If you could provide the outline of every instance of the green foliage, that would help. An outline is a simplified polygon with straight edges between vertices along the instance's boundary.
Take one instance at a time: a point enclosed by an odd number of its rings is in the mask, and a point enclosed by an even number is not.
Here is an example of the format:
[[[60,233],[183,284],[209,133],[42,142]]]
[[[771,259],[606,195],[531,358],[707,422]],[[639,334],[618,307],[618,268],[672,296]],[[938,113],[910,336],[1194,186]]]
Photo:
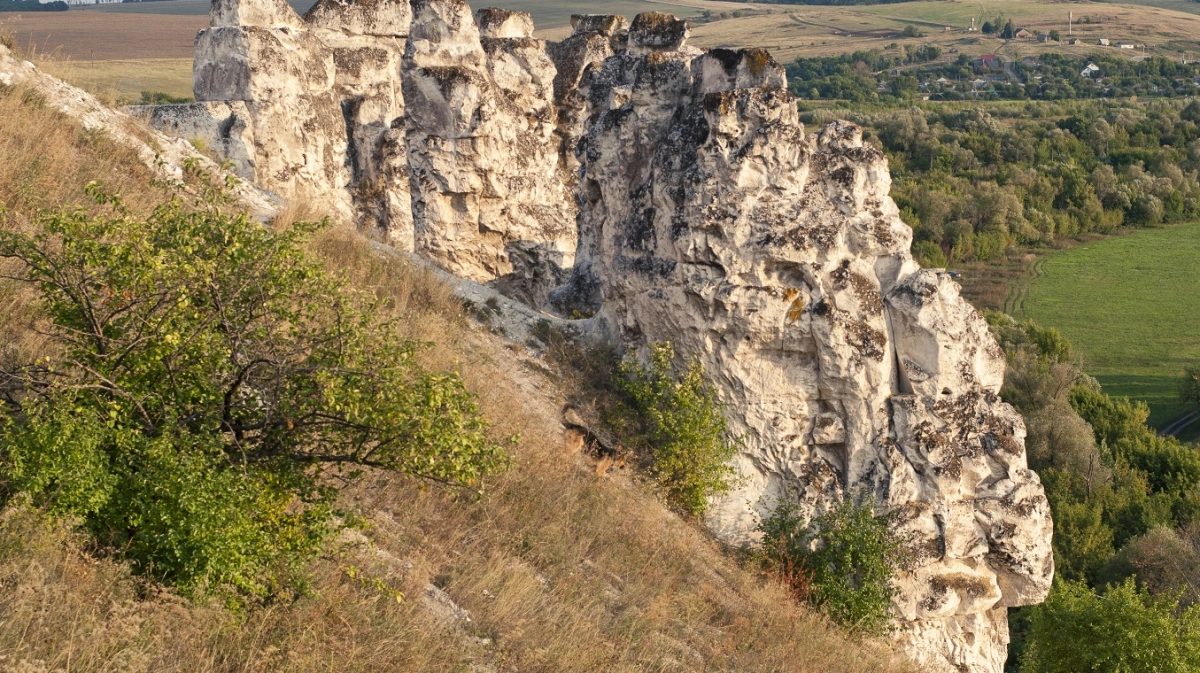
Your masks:
[[[730,436],[726,419],[711,387],[705,384],[703,368],[697,359],[690,360],[678,376],[673,369],[675,354],[672,343],[650,344],[650,362],[644,367],[630,357],[621,364],[619,384],[628,399],[637,442],[649,453],[653,474],[672,502],[690,514],[697,515],[703,512],[712,496],[728,493],[735,473],[727,462],[737,453],[738,443]]]
[[[1181,382],[1179,395],[1181,401],[1186,405],[1200,409],[1200,365],[1192,365],[1185,368],[1183,379]]]
[[[804,120],[818,125],[836,116],[862,125],[865,137],[879,144],[888,156],[894,179],[892,194],[905,220],[914,228],[913,253],[937,266],[1002,259],[1006,250],[1021,246],[1038,246],[1088,233],[1109,233],[1123,225],[1152,226],[1162,222],[1182,222],[1200,217],[1200,126],[1188,119],[1194,106],[1184,99],[1150,103],[1083,101],[1068,103],[1029,102],[986,106],[974,103],[920,103],[911,100],[922,83],[926,94],[944,97],[970,95],[971,82],[979,77],[969,58],[936,62],[936,71],[914,75],[912,67],[900,70],[902,61],[921,62],[929,55],[910,49],[905,57],[871,53],[804,59],[787,66],[794,93],[801,98],[837,98],[859,103],[873,101],[892,107],[872,110],[860,104],[837,110],[814,109],[805,113]],[[945,264],[935,260],[934,246],[945,256]],[[1166,77],[1173,85],[1179,77]]]
[[[1200,451],[1184,445],[1172,437],[1160,436],[1144,423],[1149,413],[1144,403],[1133,403],[1124,399],[1114,399],[1095,390],[1081,387],[1072,391],[1072,405],[1095,430],[1097,441],[1106,443],[1115,459],[1124,462],[1145,475],[1153,491],[1182,494],[1200,486]]]
[[[232,588],[232,595],[265,596],[302,586],[302,568],[335,529],[334,491],[328,470],[350,479],[367,466],[471,488],[505,464],[504,454],[489,438],[475,401],[456,374],[426,371],[416,358],[423,345],[400,338],[383,302],[348,288],[306,252],[305,243],[322,225],[299,223],[277,232],[207,202],[188,207],[176,197],[143,219],[124,212],[116,200],[93,188],[92,195],[114,207],[110,215],[94,216],[82,210],[46,213],[32,235],[0,230],[0,256],[22,263],[21,280],[35,287],[52,327],[47,357],[0,373],[0,499],[23,491],[56,514],[78,517],[97,540],[127,557],[140,572],[175,585],[188,595]]]
[[[156,91],[141,91],[141,96],[140,105],[184,104],[193,102],[194,99],[190,97],[178,97],[167,93]]]
[[[1175,596],[1152,597],[1129,580],[1099,595],[1083,583],[1057,582],[1046,602],[1030,610],[1026,644],[1021,667],[1022,673],[1075,673],[1081,671],[1112,673],[1192,673],[1200,670],[1200,608],[1192,607],[1177,614]]]
[[[876,516],[870,506],[860,506],[848,500],[809,521],[805,521],[797,504],[782,500],[773,512],[758,526],[764,537],[764,556],[769,570],[784,568],[801,570],[806,576],[801,584],[806,585],[805,596],[839,623],[865,633],[877,634],[886,631],[889,619],[889,607],[895,591],[891,583],[898,571],[908,562],[908,551],[903,541],[891,531],[889,516]]]

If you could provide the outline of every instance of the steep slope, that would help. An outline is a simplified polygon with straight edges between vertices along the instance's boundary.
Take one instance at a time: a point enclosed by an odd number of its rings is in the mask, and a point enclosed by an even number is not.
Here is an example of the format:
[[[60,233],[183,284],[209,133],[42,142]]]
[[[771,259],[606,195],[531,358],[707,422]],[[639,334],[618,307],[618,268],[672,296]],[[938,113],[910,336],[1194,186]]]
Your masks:
[[[313,567],[315,595],[234,614],[217,605],[195,605],[131,577],[128,568],[97,555],[64,527],[17,503],[0,515],[0,670],[250,671],[297,670],[499,671],[786,670],[845,672],[906,670],[906,665],[879,643],[855,641],[791,601],[784,589],[738,566],[705,532],[679,519],[626,477],[598,477],[593,465],[564,440],[559,418],[564,391],[540,362],[468,322],[448,288],[404,260],[378,256],[369,244],[350,231],[336,230],[314,244],[320,255],[356,283],[388,297],[410,335],[435,344],[424,356],[429,365],[460,368],[502,438],[520,434],[512,469],[489,485],[482,496],[393,478],[377,478],[346,494],[345,505],[368,521],[362,535],[350,535]],[[26,226],[35,209],[84,203],[84,185],[95,179],[119,190],[135,212],[152,207],[163,194],[147,185],[156,173],[108,133],[90,131],[51,104],[34,79],[30,85],[0,87],[0,201],[8,214],[3,226]],[[5,280],[0,287],[6,348],[26,336],[37,311],[20,288]],[[37,349],[37,338],[25,338],[25,347]]]

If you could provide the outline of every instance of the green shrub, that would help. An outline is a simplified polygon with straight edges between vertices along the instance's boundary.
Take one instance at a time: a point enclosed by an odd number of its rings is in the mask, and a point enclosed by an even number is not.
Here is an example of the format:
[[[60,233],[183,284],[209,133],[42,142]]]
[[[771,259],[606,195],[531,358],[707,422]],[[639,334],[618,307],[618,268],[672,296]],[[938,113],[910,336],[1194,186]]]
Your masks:
[[[128,215],[117,204],[110,215],[93,216],[82,210],[44,214],[33,235],[0,230],[0,257],[22,263],[21,279],[38,290],[42,309],[52,325],[46,359],[0,371],[0,502],[22,491],[57,515],[78,517],[99,542],[123,554],[141,573],[171,583],[188,595],[231,589],[230,596],[267,596],[303,585],[302,567],[336,529],[331,470],[349,479],[368,466],[460,486],[474,486],[505,463],[503,451],[490,440],[475,402],[456,374],[425,371],[416,360],[422,345],[399,337],[383,303],[349,288],[305,252],[304,242],[323,225],[302,222],[276,233],[242,215],[227,215],[208,202],[188,207],[176,197],[145,218]],[[91,193],[103,202],[115,202],[92,187]]]
[[[1153,597],[1144,591],[1139,591],[1133,580],[1129,579],[1099,595],[1083,583],[1067,582],[1056,583],[1045,603],[1030,609],[1026,646],[1021,663],[1021,673],[1075,673],[1081,671],[1108,673],[1192,673],[1200,670],[1200,608],[1194,607],[1178,612],[1176,596]]]
[[[190,97],[182,97],[158,91],[142,91],[141,94],[140,104],[145,105],[184,104],[193,102],[194,99]]]
[[[885,632],[889,622],[889,609],[895,590],[892,583],[897,572],[905,566],[909,557],[907,546],[890,528],[888,515],[876,516],[871,506],[860,506],[849,500],[809,521],[805,521],[798,505],[783,500],[759,526],[764,538],[764,556],[769,572],[778,575],[782,569],[786,572],[794,594],[801,593],[836,621],[861,632],[875,634]]]
[[[1192,365],[1185,368],[1183,379],[1180,386],[1180,400],[1186,405],[1200,409],[1200,365]]]
[[[730,492],[735,471],[727,463],[737,452],[738,444],[730,435],[721,407],[711,387],[705,384],[702,365],[695,358],[688,362],[679,376],[672,367],[676,356],[672,343],[650,344],[650,362],[644,367],[636,359],[628,358],[621,364],[619,382],[629,406],[633,438],[648,454],[654,476],[671,501],[689,514],[700,515],[706,508],[710,497]]]

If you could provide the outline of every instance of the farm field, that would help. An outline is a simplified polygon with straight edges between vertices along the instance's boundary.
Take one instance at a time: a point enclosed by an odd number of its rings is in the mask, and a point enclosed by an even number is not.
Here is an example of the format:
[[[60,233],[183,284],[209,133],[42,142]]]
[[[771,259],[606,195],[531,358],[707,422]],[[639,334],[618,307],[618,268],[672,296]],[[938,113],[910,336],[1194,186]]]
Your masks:
[[[715,10],[744,8],[749,6],[739,3],[711,2],[704,0],[493,0],[471,3],[474,9],[491,6],[531,12],[538,30],[568,28],[571,14],[592,13],[612,13],[630,16],[646,11],[660,11],[673,13],[680,16],[697,16],[705,7]],[[129,3],[97,5],[81,8],[77,11],[93,13],[183,15],[208,16],[210,0],[171,0],[160,2]],[[299,13],[303,14],[314,4],[316,0],[288,0],[289,4]]]
[[[141,13],[133,14],[70,10],[66,12],[49,12],[22,14],[0,14],[0,33],[11,35],[24,56],[40,63],[49,60],[90,61],[129,61],[151,59],[193,58],[196,32],[209,24],[207,16],[185,16]],[[168,1],[147,4],[174,4]]]
[[[1183,366],[1200,362],[1200,263],[1200,222],[1146,230],[1089,243],[1039,259],[1034,265],[1034,277],[1022,302],[1010,308],[1016,314],[1059,329],[1074,343],[1084,360],[1084,370],[1098,379],[1109,394],[1143,400],[1151,406],[1150,424],[1161,427],[1185,411],[1176,397]],[[1194,423],[1187,434],[1193,439],[1199,429]]]
[[[1191,6],[1188,13],[1175,6],[1187,4],[1200,8],[1196,3],[1161,0],[1161,6],[1106,3],[1049,3],[1026,0],[955,0],[863,6],[767,6],[782,11],[768,15],[729,19],[694,27],[692,43],[702,46],[760,46],[768,48],[781,63],[803,56],[833,55],[860,50],[880,50],[892,43],[941,46],[946,55],[996,53],[1012,58],[1052,52],[1067,53],[1090,53],[1104,48],[1097,45],[1099,38],[1145,44],[1157,55],[1176,56],[1200,54],[1200,17]],[[1040,43],[1035,40],[1008,40],[967,31],[974,16],[978,28],[985,20],[1010,19],[1019,27],[1045,33],[1058,29],[1064,37],[1063,43]],[[1073,36],[1085,41],[1081,46],[1066,45],[1068,11],[1074,12]],[[901,39],[898,33],[910,24],[925,33],[925,37]]]

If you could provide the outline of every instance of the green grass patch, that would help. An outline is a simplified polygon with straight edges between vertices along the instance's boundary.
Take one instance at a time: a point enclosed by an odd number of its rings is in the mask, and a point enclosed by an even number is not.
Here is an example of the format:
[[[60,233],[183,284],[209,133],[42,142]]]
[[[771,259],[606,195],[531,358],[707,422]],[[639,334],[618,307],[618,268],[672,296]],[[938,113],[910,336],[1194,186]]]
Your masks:
[[[1184,366],[1200,362],[1200,222],[1141,231],[1083,245],[1048,257],[1029,287],[1022,315],[1061,330],[1084,357],[1084,369],[1098,379],[1107,393],[1145,401],[1151,408],[1150,424],[1160,427],[1185,411],[1177,396]]]

